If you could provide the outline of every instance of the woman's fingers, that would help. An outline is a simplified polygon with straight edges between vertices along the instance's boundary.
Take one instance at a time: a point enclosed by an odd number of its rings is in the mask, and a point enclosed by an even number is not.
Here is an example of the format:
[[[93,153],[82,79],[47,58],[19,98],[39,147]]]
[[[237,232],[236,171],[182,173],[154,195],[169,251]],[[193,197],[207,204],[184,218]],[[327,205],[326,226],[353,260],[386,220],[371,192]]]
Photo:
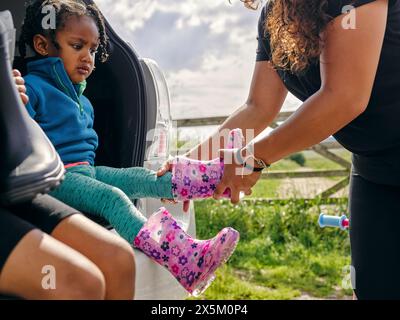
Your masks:
[[[172,171],[172,164],[170,161],[166,161],[157,171],[156,174],[158,177],[162,176],[167,172]],[[161,199],[162,202],[170,204],[176,204],[179,202],[173,199]],[[190,201],[184,201],[183,204],[183,211],[186,212],[189,210],[190,205]]]
[[[20,72],[16,69],[15,68],[12,72],[14,79],[15,82],[17,86],[17,89],[20,94],[21,99],[22,101],[25,105],[28,103],[29,99],[27,95],[26,94],[25,80],[22,77]]]
[[[179,202],[173,199],[168,199],[162,198],[161,201],[162,203],[169,204],[176,204]],[[185,200],[183,203],[183,210],[185,213],[188,212],[188,211],[190,207],[190,202],[189,200]]]
[[[230,199],[231,197],[231,203],[234,204],[235,204],[239,203],[240,199],[240,190],[232,187],[230,187],[231,193]]]
[[[190,202],[189,200],[185,200],[183,203],[183,210],[184,212],[188,212],[190,206]]]
[[[162,176],[167,172],[172,170],[172,164],[168,161],[164,163],[161,167],[161,168],[158,169],[157,174],[158,178],[160,176]]]
[[[14,69],[12,71],[13,76],[16,77],[21,77],[21,73],[18,71],[20,70]]]
[[[219,200],[222,196],[226,189],[230,188],[230,186],[225,182],[224,176],[214,191],[213,198],[217,200]],[[219,152],[219,156],[222,161],[222,159],[225,161],[225,149],[220,149]],[[227,169],[227,165],[225,162],[225,171],[224,175],[225,177]]]
[[[22,76],[20,72],[16,69],[15,68],[12,72],[14,79],[15,83],[19,86],[24,86],[25,82],[25,81]]]
[[[240,165],[235,162],[235,157],[236,153],[235,149],[231,150],[226,150],[220,149],[220,157],[224,159],[224,171],[223,176],[214,193],[214,199],[220,199],[226,189],[230,188],[230,198],[232,203],[235,204],[240,201],[240,193],[242,192],[246,195],[251,195],[252,192],[251,189],[257,182],[261,175],[261,172],[252,172],[245,174],[246,170]]]
[[[19,76],[15,77],[14,76],[15,83],[18,85],[23,85],[25,84],[25,80],[21,77],[17,77]]]
[[[167,199],[163,198],[162,197],[161,202],[168,204],[177,204],[178,202],[176,200],[172,199]]]
[[[168,170],[164,167],[162,167],[158,169],[157,173],[156,173],[158,177],[161,176],[163,176],[167,171]]]
[[[29,97],[24,93],[20,93],[20,96],[24,105],[26,105],[29,101]]]
[[[214,191],[213,198],[217,200],[219,200],[222,196],[224,192],[228,187],[224,180],[220,180],[222,181],[219,183]]]
[[[17,90],[21,93],[26,93],[26,87],[23,85],[17,85]]]

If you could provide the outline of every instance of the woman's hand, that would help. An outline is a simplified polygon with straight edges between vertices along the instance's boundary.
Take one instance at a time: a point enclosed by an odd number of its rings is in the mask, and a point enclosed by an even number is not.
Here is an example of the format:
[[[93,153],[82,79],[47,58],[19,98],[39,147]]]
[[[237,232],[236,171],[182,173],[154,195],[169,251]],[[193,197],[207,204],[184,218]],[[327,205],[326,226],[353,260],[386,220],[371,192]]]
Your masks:
[[[250,172],[249,169],[244,169],[242,165],[236,164],[234,155],[239,149],[220,149],[220,155],[221,159],[224,159],[224,173],[220,183],[219,183],[214,192],[214,199],[220,199],[225,190],[228,188],[230,189],[230,196],[232,204],[237,204],[240,199],[240,192],[244,192],[245,195],[251,195],[251,189],[257,182],[261,176],[261,172]]]
[[[17,88],[18,91],[20,95],[21,99],[25,106],[28,103],[29,99],[27,95],[26,96],[26,91],[25,82],[21,75],[21,74],[18,70],[14,69],[13,71],[13,75]]]
[[[157,176],[162,176],[167,172],[171,172],[172,170],[172,164],[170,160],[166,160],[168,161],[164,162],[157,172]],[[190,202],[191,201],[187,200],[183,202],[183,210],[184,212],[188,212],[190,206]],[[173,199],[162,199],[160,200],[164,203],[172,204],[176,204],[179,202]]]

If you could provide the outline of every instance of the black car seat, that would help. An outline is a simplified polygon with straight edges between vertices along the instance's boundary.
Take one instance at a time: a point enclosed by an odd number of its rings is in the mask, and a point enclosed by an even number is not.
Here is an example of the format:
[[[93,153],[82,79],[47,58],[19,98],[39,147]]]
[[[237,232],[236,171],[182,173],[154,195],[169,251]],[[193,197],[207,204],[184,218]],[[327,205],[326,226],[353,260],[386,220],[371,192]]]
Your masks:
[[[96,70],[89,79],[85,94],[92,102],[95,112],[95,129],[99,136],[99,147],[96,153],[95,165],[103,165],[115,167],[121,167],[142,166],[144,161],[146,141],[147,123],[147,98],[143,71],[138,56],[131,46],[119,37],[106,20],[106,32],[109,39],[109,47],[110,59],[105,63],[96,62]],[[0,0],[0,10],[10,10],[13,15],[17,32],[17,40],[24,15],[24,0]],[[26,68],[26,60],[22,60],[18,57],[19,53],[17,51],[14,66],[23,73]],[[90,216],[95,221],[103,225],[107,224],[105,220]],[[94,2],[91,0],[83,0],[88,4]]]

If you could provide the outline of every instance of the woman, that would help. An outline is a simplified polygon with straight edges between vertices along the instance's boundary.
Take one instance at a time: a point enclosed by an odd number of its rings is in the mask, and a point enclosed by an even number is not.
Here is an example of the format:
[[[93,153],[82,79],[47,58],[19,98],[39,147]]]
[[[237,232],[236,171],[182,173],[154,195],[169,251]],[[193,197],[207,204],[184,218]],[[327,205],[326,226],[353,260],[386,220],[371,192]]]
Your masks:
[[[226,188],[231,188],[231,203],[239,202],[239,191],[248,193],[261,176],[259,170],[245,175],[235,174],[246,156],[251,160],[255,169],[268,166],[292,153],[297,152],[320,142],[332,135],[346,148],[354,153],[350,192],[351,229],[350,233],[356,296],[361,299],[400,298],[400,251],[400,234],[397,227],[400,222],[400,167],[400,131],[398,125],[400,118],[400,100],[397,95],[400,88],[400,0],[300,0],[296,1],[270,0],[263,9],[259,22],[257,59],[247,102],[222,124],[219,131],[230,128],[253,129],[256,136],[270,124],[279,112],[289,91],[303,101],[301,107],[284,123],[265,137],[249,144],[241,150],[220,150],[221,157],[237,159],[232,165],[226,162],[224,175],[214,194],[217,199]],[[210,142],[219,137],[218,133],[187,154],[191,157],[199,157],[203,148],[209,148],[210,158],[218,156],[218,150],[213,149]],[[352,3],[354,10],[348,11]],[[169,167],[165,166],[160,175]]]
[[[133,250],[127,242],[86,218],[76,210],[47,195],[37,196],[33,201],[5,208],[0,206],[0,294],[14,295],[26,299],[134,299],[135,266]],[[18,71],[14,71],[14,78],[22,100],[26,104],[28,100],[23,79]]]

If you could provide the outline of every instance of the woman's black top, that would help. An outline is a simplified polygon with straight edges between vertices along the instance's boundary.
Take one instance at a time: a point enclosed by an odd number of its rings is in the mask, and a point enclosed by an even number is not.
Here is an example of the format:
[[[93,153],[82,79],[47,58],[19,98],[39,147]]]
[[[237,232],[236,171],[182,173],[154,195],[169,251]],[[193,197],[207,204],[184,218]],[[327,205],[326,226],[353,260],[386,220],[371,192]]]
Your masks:
[[[365,178],[377,183],[400,185],[400,0],[389,0],[388,18],[382,50],[370,100],[366,109],[363,113],[339,131],[334,134],[338,142],[353,153],[353,170]],[[306,100],[320,89],[321,83],[319,60],[307,68],[300,76],[285,70],[276,70],[286,87],[291,93],[302,101]],[[257,61],[265,61],[270,60],[271,52],[269,42],[268,29],[265,33],[265,21],[270,2],[269,0],[263,9],[259,20],[258,37]],[[328,0],[327,13],[334,18],[346,13],[345,6],[352,5],[356,7],[370,3],[376,0]]]

